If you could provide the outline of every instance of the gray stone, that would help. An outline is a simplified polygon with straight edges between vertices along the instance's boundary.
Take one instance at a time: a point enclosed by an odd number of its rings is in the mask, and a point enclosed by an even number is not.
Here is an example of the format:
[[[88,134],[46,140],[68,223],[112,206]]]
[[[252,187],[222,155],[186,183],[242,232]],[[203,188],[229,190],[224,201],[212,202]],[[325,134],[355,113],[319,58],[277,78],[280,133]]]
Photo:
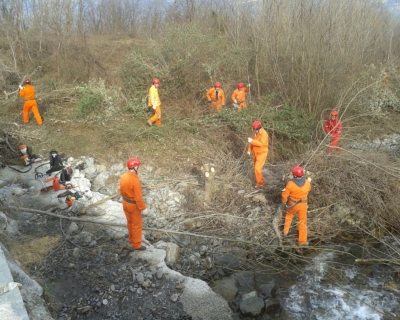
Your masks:
[[[281,306],[278,300],[277,299],[269,298],[264,301],[265,305],[265,312],[268,314],[273,315],[277,313],[281,308]]]
[[[252,318],[260,316],[263,312],[265,307],[263,298],[258,297],[254,297],[247,299],[240,302],[239,306],[241,313],[245,316],[254,317]]]
[[[228,279],[216,280],[212,285],[212,287],[214,291],[215,292],[223,297],[228,302],[232,300],[236,295],[238,291],[236,283],[236,280],[232,278],[226,278]]]
[[[267,298],[275,298],[277,289],[275,282],[270,282],[270,283],[260,286],[259,291],[264,297],[264,299]]]

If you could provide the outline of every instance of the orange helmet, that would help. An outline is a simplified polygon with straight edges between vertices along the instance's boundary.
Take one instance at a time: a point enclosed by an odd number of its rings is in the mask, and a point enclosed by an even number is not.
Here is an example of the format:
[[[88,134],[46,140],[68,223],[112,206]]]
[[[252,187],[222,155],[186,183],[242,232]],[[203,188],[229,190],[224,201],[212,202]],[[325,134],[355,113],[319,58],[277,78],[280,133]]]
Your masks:
[[[304,174],[304,170],[303,168],[299,166],[295,166],[292,170],[292,174],[297,177],[302,177]]]
[[[139,159],[135,158],[129,158],[127,161],[127,167],[129,170],[135,168],[133,167],[138,167],[140,166],[140,162]]]
[[[220,82],[216,82],[214,87],[217,88],[221,88],[221,83]]]
[[[252,124],[252,128],[255,129],[259,129],[263,126],[262,125],[260,121],[254,121]]]
[[[160,80],[157,78],[153,78],[152,81],[153,84],[160,84]]]
[[[243,83],[239,83],[237,87],[239,89],[243,88],[244,87]]]
[[[338,116],[338,111],[334,110],[333,110],[330,115],[332,118],[333,116],[336,117]]]
[[[31,79],[27,78],[25,81],[26,82],[24,83],[31,84]]]

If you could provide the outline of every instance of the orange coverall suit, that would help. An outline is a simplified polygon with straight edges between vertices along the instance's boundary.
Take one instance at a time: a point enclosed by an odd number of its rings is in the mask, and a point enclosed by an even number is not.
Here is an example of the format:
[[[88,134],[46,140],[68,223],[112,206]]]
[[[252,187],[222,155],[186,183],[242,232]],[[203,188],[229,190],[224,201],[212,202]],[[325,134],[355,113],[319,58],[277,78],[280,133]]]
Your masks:
[[[264,186],[264,179],[262,173],[262,169],[266,161],[268,153],[268,134],[265,129],[261,128],[256,134],[255,132],[252,142],[249,144],[248,151],[253,153],[254,169],[255,174],[255,178],[257,186]]]
[[[233,102],[236,100],[239,105],[238,111],[241,111],[241,109],[246,107],[246,93],[248,92],[248,88],[246,87],[244,87],[240,89],[235,89],[231,97]]]
[[[333,120],[329,118],[326,122],[325,125],[324,130],[326,134],[330,133],[331,135],[331,139],[328,150],[328,153],[332,153],[333,151],[340,152],[339,145],[339,141],[341,137],[342,125],[340,120],[338,119]]]
[[[287,183],[285,189],[282,190],[282,202],[288,206],[286,213],[283,233],[287,235],[289,231],[293,218],[294,214],[298,213],[298,221],[299,219],[298,228],[299,233],[298,236],[298,244],[303,245],[307,243],[307,212],[308,208],[307,201],[308,194],[311,190],[311,182],[303,177],[299,178],[295,178]]]
[[[148,107],[152,108],[154,115],[147,120],[151,123],[155,122],[158,125],[162,124],[161,123],[161,104],[158,92],[158,88],[155,87],[155,85],[152,85],[149,90],[148,95]],[[154,110],[153,108],[155,105],[156,109]]]
[[[142,187],[138,176],[133,172],[127,172],[121,177],[120,182],[120,193],[123,198],[123,208],[127,221],[127,226],[129,234],[129,240],[131,244],[133,249],[137,249],[141,247],[142,237],[142,215],[141,211],[147,208],[142,196]],[[129,200],[130,202],[126,201]],[[136,203],[129,203],[134,202]]]
[[[214,88],[212,88],[208,90],[206,94],[206,97],[209,102],[211,101],[211,112],[220,112],[221,108],[221,107],[225,105],[225,98],[224,91],[221,89],[217,90]]]
[[[29,112],[32,110],[34,116],[38,124],[38,125],[42,125],[43,122],[40,114],[38,108],[37,102],[35,99],[35,91],[34,86],[33,86],[29,84],[25,84],[25,86],[19,91],[19,95],[25,99],[24,105],[23,108],[23,121],[26,123],[30,122],[29,121]]]

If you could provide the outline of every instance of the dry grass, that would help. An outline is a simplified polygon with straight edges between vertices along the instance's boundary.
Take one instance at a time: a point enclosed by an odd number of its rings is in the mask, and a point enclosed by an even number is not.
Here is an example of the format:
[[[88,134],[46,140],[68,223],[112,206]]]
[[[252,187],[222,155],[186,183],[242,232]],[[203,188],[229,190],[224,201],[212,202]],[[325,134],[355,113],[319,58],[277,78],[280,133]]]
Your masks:
[[[59,236],[46,236],[46,237],[35,239],[31,239],[27,241],[20,243],[15,243],[11,246],[9,250],[14,259],[18,261],[21,265],[23,269],[27,270],[34,265],[40,265],[58,244],[61,237]]]

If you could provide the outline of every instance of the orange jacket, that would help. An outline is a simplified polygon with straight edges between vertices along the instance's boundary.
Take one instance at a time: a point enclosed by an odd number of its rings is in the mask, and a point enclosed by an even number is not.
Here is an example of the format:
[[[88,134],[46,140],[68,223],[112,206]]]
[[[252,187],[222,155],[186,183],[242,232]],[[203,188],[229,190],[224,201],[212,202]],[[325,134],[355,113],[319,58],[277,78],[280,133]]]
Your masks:
[[[35,91],[34,86],[30,85],[31,84],[26,84],[23,88],[23,89],[19,91],[19,94],[22,98],[23,96],[25,100],[34,100],[35,98]]]
[[[160,98],[159,99],[158,89],[153,85],[149,88],[148,97],[148,107],[152,107],[155,106],[157,107],[161,105]]]
[[[146,204],[144,202],[142,195],[142,187],[138,176],[133,172],[128,172],[123,175],[122,176],[120,180],[120,192],[121,196],[136,201],[136,205],[139,210],[143,210],[147,208]]]
[[[311,190],[311,184],[309,180],[303,177],[299,178],[295,178],[289,181],[286,185],[285,189],[282,190],[282,203],[285,203],[289,205],[294,205],[293,200],[294,202],[301,200],[307,200],[308,194]],[[289,198],[293,201],[288,202]]]
[[[218,90],[218,97],[217,94],[217,90],[214,88],[212,88],[207,91],[206,96],[208,101],[212,101],[217,103],[217,106],[221,107],[221,106],[225,105],[225,98],[224,91],[221,89]]]
[[[236,89],[234,91],[231,97],[232,99],[232,101],[234,101],[236,100],[238,104],[246,103],[245,102],[246,98],[246,94],[248,90],[248,88],[247,87],[243,87],[242,90]]]
[[[258,133],[254,135],[252,142],[249,144],[248,151],[249,152],[253,151],[254,156],[256,156],[263,153],[268,153],[268,134],[266,130],[262,128],[261,128]]]
[[[324,128],[325,133],[329,133],[333,135],[334,136],[341,136],[342,126],[342,124],[340,120],[339,119],[331,120],[330,118],[326,120]]]

